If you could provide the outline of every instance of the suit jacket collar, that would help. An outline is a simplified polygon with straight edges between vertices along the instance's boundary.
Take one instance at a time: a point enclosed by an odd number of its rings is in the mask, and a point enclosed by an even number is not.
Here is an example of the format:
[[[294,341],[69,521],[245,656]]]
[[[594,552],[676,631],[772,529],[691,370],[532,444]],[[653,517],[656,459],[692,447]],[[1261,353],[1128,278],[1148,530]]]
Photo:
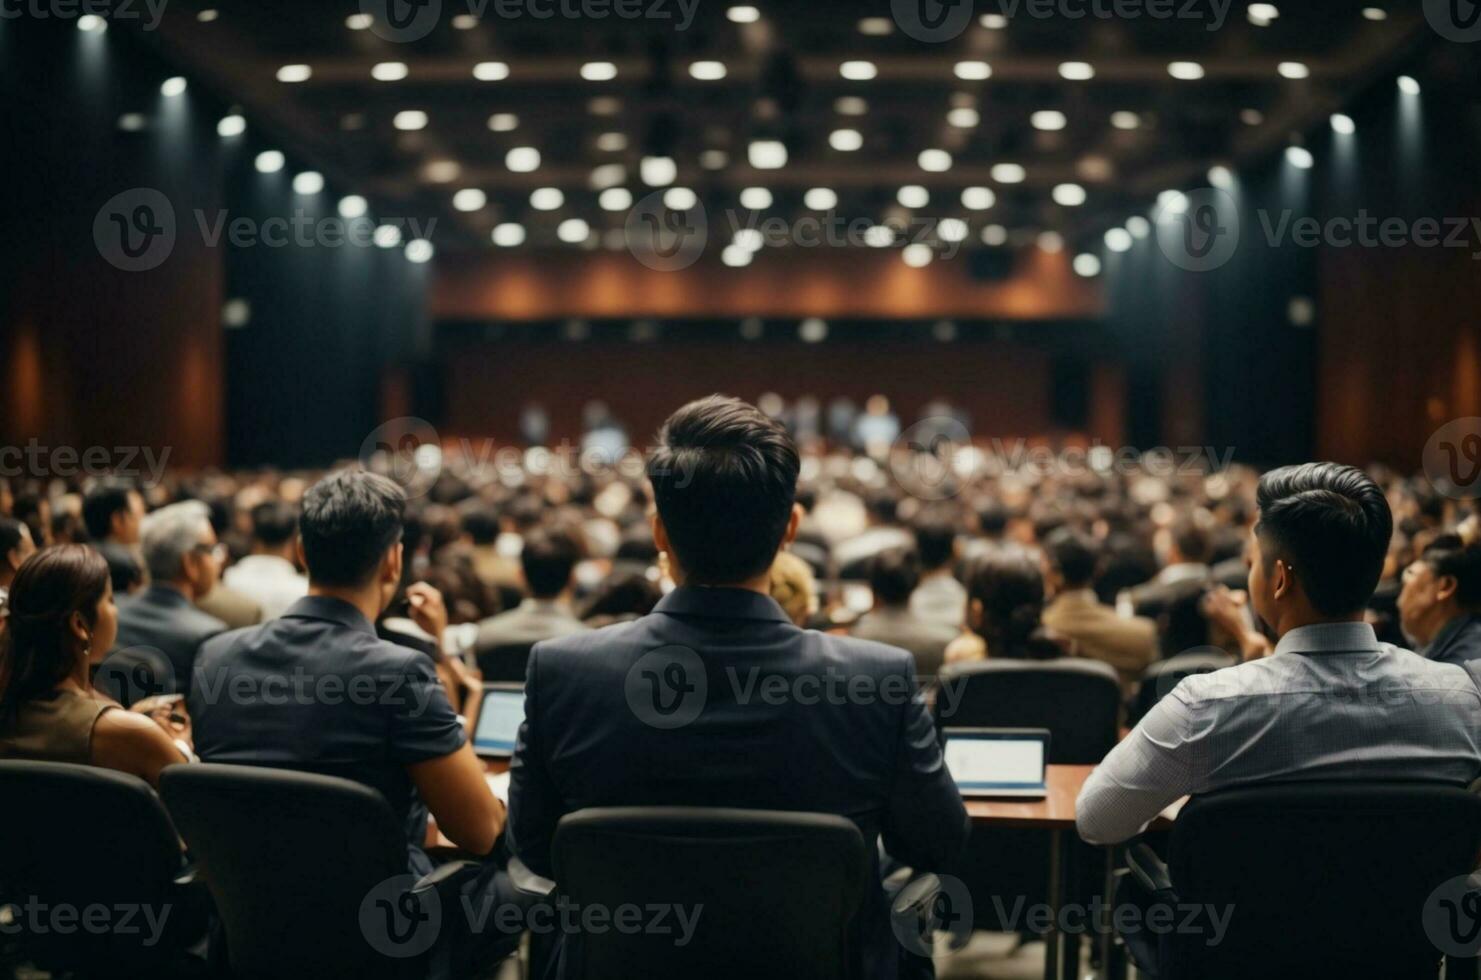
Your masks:
[[[296,600],[283,615],[284,618],[299,618],[325,620],[375,636],[375,627],[360,610],[344,600],[328,596],[310,595]]]
[[[769,621],[791,624],[791,620],[772,597],[746,589],[693,586],[680,586],[667,595],[654,607],[654,612],[672,615]]]
[[[193,606],[183,592],[171,586],[156,582],[148,585],[138,598],[148,603],[160,606],[181,607]]]
[[[1429,646],[1423,651],[1423,655],[1430,659],[1440,659],[1447,650],[1473,623],[1479,621],[1481,617],[1471,614],[1460,614],[1447,623],[1436,636]]]

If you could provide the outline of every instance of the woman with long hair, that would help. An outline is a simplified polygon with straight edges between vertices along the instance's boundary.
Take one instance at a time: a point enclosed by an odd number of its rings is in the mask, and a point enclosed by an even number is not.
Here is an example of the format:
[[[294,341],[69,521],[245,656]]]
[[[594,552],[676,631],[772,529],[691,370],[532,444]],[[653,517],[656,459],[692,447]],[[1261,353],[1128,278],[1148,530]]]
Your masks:
[[[968,595],[966,618],[971,633],[959,638],[947,650],[946,660],[950,662],[985,658],[1050,659],[1066,654],[1065,645],[1042,626],[1042,615],[1045,603],[1045,583],[1040,565],[1021,550],[1005,548],[985,554],[971,563],[966,576]]]
[[[8,625],[0,638],[0,757],[94,765],[137,775],[157,786],[160,771],[168,765],[189,760],[189,723],[175,703],[140,705],[154,715],[126,710],[91,688],[90,669],[112,649],[118,632],[108,564],[98,552],[77,544],[47,548],[24,561],[10,589]]]

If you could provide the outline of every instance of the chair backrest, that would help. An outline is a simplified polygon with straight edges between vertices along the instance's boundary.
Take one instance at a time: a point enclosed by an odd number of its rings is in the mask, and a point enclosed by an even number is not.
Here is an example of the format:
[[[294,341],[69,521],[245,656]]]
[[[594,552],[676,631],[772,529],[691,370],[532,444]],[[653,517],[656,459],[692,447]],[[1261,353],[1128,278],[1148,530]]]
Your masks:
[[[534,645],[533,641],[501,644],[480,650],[476,654],[477,665],[486,682],[505,682],[524,683],[530,653]]]
[[[868,861],[861,833],[851,821],[837,815],[729,809],[636,807],[590,809],[567,815],[558,825],[553,844],[553,864],[559,890],[580,908],[601,907],[611,916],[623,907],[643,908],[644,924],[652,921],[651,907],[665,906],[667,934],[652,929],[591,931],[567,938],[566,977],[581,980],[617,980],[658,977],[771,976],[800,980],[838,980],[859,976],[860,951],[854,919],[863,899]],[[680,909],[691,924],[692,934],[686,943],[678,927]]]
[[[1148,665],[1143,672],[1138,689],[1132,703],[1132,722],[1138,721],[1144,716],[1183,679],[1189,676],[1206,673],[1236,665],[1238,661],[1233,655],[1214,649],[1200,651],[1188,651]]]
[[[1172,978],[1331,976],[1436,977],[1441,952],[1427,937],[1424,926],[1426,902],[1441,883],[1474,870],[1481,845],[1481,798],[1459,785],[1415,782],[1307,782],[1230,789],[1194,798],[1180,811],[1169,845],[1169,874],[1180,903],[1230,910],[1226,933],[1213,945],[1214,928],[1174,932],[1162,937],[1162,963]]]
[[[1051,732],[1049,764],[1097,764],[1117,742],[1121,695],[1119,682],[1114,669],[1099,661],[1065,658],[1056,660],[991,659],[947,665],[940,675],[934,707],[940,727],[1047,728]]]
[[[168,768],[161,780],[162,794],[209,887],[226,930],[231,973],[242,978],[297,976],[371,978],[413,976],[418,958],[382,954],[372,944],[373,938],[362,925],[362,906],[391,879],[409,875],[406,836],[382,795],[351,780],[294,771],[244,766],[203,764]]]
[[[144,971],[168,954],[168,946],[150,940],[144,910],[166,917],[174,904],[173,881],[182,868],[181,848],[170,820],[157,796],[143,780],[120,772],[84,765],[9,760],[0,762],[0,882],[5,891],[0,900],[24,907],[28,900],[48,909],[72,909],[73,928],[64,933],[50,931],[22,932],[25,954],[52,968],[135,970]],[[135,908],[134,925],[121,922],[102,931],[80,927],[83,911],[92,906]]]

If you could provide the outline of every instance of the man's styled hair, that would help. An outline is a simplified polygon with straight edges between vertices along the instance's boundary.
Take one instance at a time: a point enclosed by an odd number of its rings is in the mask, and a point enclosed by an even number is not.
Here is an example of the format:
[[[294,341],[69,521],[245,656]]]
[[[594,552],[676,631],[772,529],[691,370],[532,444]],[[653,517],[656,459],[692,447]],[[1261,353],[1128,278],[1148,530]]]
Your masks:
[[[374,575],[384,555],[401,537],[407,498],[401,488],[387,478],[360,470],[346,469],[326,476],[304,493],[299,521],[299,531],[310,582],[319,585],[354,587],[365,585]]]
[[[101,482],[87,491],[82,504],[82,515],[89,537],[95,541],[103,541],[111,532],[112,515],[130,508],[130,495],[136,490],[132,485],[122,480],[109,479]]]
[[[283,501],[269,500],[254,506],[250,513],[253,538],[269,547],[278,547],[288,543],[292,540],[297,529],[297,513],[293,507]]]
[[[1099,563],[1100,549],[1098,543],[1090,536],[1069,528],[1061,528],[1051,534],[1045,542],[1045,549],[1055,570],[1060,574],[1066,588],[1086,588],[1092,583]]]
[[[1175,523],[1171,531],[1173,540],[1184,561],[1195,563],[1206,563],[1212,555],[1212,544],[1209,534],[1191,519],[1185,518]]]
[[[208,506],[202,502],[191,500],[168,505],[152,512],[145,517],[141,529],[141,547],[146,567],[151,579],[157,582],[168,582],[181,578],[183,558],[199,548],[206,533],[212,530]]]
[[[1426,546],[1421,554],[1421,559],[1437,577],[1452,576],[1457,582],[1455,598],[1458,605],[1469,612],[1481,611],[1481,545],[1473,544],[1468,546],[1458,534],[1444,534],[1436,538]]]
[[[919,583],[921,572],[921,562],[916,551],[906,548],[891,548],[883,551],[873,557],[868,565],[868,580],[874,596],[882,605],[898,607],[907,604],[911,595]]]
[[[524,536],[520,559],[523,573],[532,595],[539,599],[548,599],[559,595],[569,584],[573,570],[580,558],[578,546],[570,534],[563,530],[551,528],[537,528]]]
[[[800,462],[796,446],[783,427],[753,406],[734,398],[715,395],[688,403],[670,416],[660,431],[647,468],[658,510],[678,562],[692,583],[714,585],[734,584],[755,578],[769,569],[782,542],[794,503]]]
[[[954,558],[954,548],[957,535],[957,526],[950,516],[938,510],[925,510],[913,522],[914,535],[922,569],[932,571],[947,565]]]
[[[1255,529],[1260,538],[1264,563],[1268,569],[1277,558],[1288,563],[1316,610],[1331,617],[1359,612],[1371,596],[1380,578],[1393,527],[1391,510],[1380,488],[1358,468],[1329,462],[1282,467],[1265,474],[1258,483],[1257,500],[1260,513]]]

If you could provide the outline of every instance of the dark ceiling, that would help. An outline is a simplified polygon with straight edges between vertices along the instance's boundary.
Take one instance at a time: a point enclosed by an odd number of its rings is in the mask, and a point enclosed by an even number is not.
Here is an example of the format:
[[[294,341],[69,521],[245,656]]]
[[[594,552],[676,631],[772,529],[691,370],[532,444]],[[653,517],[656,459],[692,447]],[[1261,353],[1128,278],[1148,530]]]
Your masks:
[[[980,0],[961,34],[935,44],[910,37],[887,3],[753,0],[759,19],[736,24],[725,0],[435,0],[415,8],[389,0],[414,20],[410,42],[387,39],[385,0],[340,3],[282,0],[196,0],[171,5],[153,41],[195,81],[242,107],[252,139],[282,146],[295,166],[322,170],[333,194],[360,193],[376,208],[412,208],[445,216],[438,246],[491,247],[490,230],[504,220],[527,225],[530,245],[555,244],[558,223],[577,216],[591,223],[590,248],[627,216],[599,208],[592,171],[605,164],[604,177],[644,197],[639,162],[643,156],[670,156],[678,167],[674,185],[692,188],[708,209],[735,210],[742,187],[768,187],[775,199],[769,212],[791,219],[807,212],[802,196],[810,187],[835,190],[837,215],[876,221],[901,212],[896,193],[903,185],[923,185],[931,199],[915,216],[966,218],[974,242],[987,225],[1073,233],[1119,221],[1169,187],[1186,186],[1213,165],[1255,163],[1314,129],[1377,80],[1391,74],[1430,34],[1416,2],[1279,0],[1277,17],[1260,27],[1261,5],[1232,0],[1218,25],[1219,0],[1119,0],[1138,17],[1096,17],[1094,9],[1116,10],[1118,0]],[[780,170],[756,170],[746,158],[752,140],[781,140],[789,162]],[[504,158],[513,147],[534,147],[541,155],[535,172],[512,173]],[[536,187],[559,187],[566,201],[553,212],[534,211],[528,197]],[[452,195],[464,187],[484,190],[488,204],[470,213],[453,209]],[[991,187],[994,207],[970,212],[960,201],[964,187]],[[562,16],[561,8],[612,11],[614,4],[658,17]],[[1064,182],[1084,187],[1084,205],[1055,204],[1051,190]],[[951,153],[950,170],[923,171],[919,154],[934,147]],[[846,80],[840,64],[863,59],[877,66],[872,80]],[[725,78],[697,81],[689,72],[693,61],[723,62]],[[425,129],[398,131],[392,121],[403,109],[426,112]],[[1040,131],[1030,120],[1041,109],[1063,113],[1063,129]],[[1203,78],[1179,81],[1167,69],[1174,60],[1198,62]],[[1060,77],[1063,61],[1088,62],[1095,74],[1086,81]],[[830,145],[831,132],[857,130],[862,147],[846,152]],[[473,67],[486,61],[507,65],[507,78],[478,80]],[[1025,168],[1022,183],[1004,183],[992,168],[1009,161]],[[613,80],[583,79],[585,62],[612,63]],[[311,75],[297,84],[277,80],[283,65],[308,65]],[[403,62],[405,78],[378,82],[373,65]],[[959,62],[987,62],[990,78],[958,78]],[[1281,62],[1300,62],[1310,70],[1306,79],[1282,78]],[[353,29],[346,20],[378,6],[370,28]],[[1135,113],[1136,128],[1114,126],[1112,113]],[[511,115],[506,132],[490,129],[495,114]],[[1192,16],[1153,17],[1150,8]]]

